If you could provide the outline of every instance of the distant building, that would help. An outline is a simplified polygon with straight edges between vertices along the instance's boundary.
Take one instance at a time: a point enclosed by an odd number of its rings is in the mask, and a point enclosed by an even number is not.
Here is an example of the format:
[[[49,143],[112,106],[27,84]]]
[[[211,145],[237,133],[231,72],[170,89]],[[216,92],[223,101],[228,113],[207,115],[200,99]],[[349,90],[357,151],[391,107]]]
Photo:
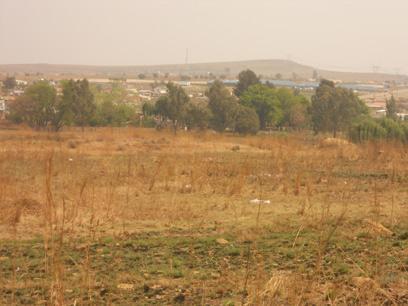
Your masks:
[[[156,96],[160,96],[165,95],[168,93],[168,90],[166,86],[159,86],[155,88],[154,89],[154,93]]]
[[[154,95],[154,92],[150,90],[139,90],[138,93],[139,93],[139,97],[142,99],[150,101]]]
[[[371,84],[351,83],[343,83],[338,85],[340,87],[354,91],[363,92],[381,92],[385,90],[385,86],[383,85],[375,84]]]
[[[187,87],[191,86],[191,82],[187,81],[178,81],[177,83],[178,85],[183,87]]]
[[[24,94],[24,90],[18,89],[16,89],[10,94],[16,96],[20,96]]]
[[[401,120],[408,120],[408,113],[397,113],[397,117]]]
[[[23,80],[16,80],[17,87],[18,86],[27,86],[28,84],[28,82]]]
[[[381,118],[386,116],[386,110],[384,109],[378,109],[380,110],[376,110],[374,114],[374,117],[377,118]]]
[[[0,99],[0,111],[4,112],[6,109],[6,104],[4,99]]]

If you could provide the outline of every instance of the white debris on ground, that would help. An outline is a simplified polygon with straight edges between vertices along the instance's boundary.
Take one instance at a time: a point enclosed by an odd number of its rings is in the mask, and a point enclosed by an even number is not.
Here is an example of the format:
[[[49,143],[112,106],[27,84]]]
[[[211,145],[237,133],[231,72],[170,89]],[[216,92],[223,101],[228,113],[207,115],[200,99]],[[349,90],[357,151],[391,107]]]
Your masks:
[[[255,198],[257,199],[253,199],[248,202],[251,204],[271,204],[271,201],[269,200],[262,200]]]

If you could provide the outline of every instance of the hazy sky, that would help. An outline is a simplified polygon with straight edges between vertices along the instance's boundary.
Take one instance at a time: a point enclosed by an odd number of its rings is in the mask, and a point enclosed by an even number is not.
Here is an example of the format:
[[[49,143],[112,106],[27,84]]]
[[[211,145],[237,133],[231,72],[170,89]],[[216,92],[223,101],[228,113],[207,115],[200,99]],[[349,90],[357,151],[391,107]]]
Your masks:
[[[408,73],[408,0],[200,0],[0,0],[0,63],[31,63],[129,65],[180,63],[185,61],[186,48],[189,48],[189,62],[202,62],[283,58],[322,68],[363,71],[371,71],[373,65],[380,66],[382,71]]]

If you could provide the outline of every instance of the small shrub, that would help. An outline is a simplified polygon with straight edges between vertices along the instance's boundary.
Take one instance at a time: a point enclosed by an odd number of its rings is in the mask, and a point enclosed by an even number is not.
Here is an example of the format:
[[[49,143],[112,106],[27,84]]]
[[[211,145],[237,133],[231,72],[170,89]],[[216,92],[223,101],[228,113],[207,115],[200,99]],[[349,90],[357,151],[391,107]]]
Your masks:
[[[141,120],[141,126],[145,128],[155,128],[157,124],[154,118],[152,117],[145,117],[145,118]],[[140,125],[140,123],[139,122],[135,122],[137,123],[133,125]]]
[[[78,143],[74,141],[70,140],[67,144],[70,149],[76,149],[78,145]]]

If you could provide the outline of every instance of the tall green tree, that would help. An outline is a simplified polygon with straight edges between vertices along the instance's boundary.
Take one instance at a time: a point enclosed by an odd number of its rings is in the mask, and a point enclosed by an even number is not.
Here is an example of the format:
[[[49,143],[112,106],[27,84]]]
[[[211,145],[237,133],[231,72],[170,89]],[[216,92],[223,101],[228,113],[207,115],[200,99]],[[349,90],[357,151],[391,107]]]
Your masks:
[[[363,114],[367,114],[367,108],[363,102],[351,91],[343,88],[337,88],[333,82],[326,80],[322,80],[315,94],[312,98],[312,103],[310,109],[312,120],[313,128],[315,132],[331,132],[335,138],[338,132],[348,128],[356,117]]]
[[[268,124],[279,121],[282,114],[279,103],[279,101],[276,94],[276,90],[267,86],[260,84],[250,86],[241,96],[240,99],[240,103],[245,106],[251,108],[255,110],[259,118],[260,127],[262,130],[266,128]]]
[[[145,102],[142,106],[142,110],[143,116],[148,117],[146,116],[151,116],[156,114],[156,108],[155,104],[149,102]]]
[[[299,128],[306,127],[308,120],[308,116],[307,112],[309,105],[309,101],[304,96],[295,94],[292,90],[285,88],[271,88],[265,85],[258,84],[250,87],[243,94],[240,99],[241,104],[254,109],[258,113],[260,124],[260,128],[265,129],[268,125],[271,126]]]
[[[393,95],[391,98],[386,100],[386,117],[393,120],[397,120],[398,118],[398,114],[397,116],[398,110],[396,100]]]
[[[56,91],[47,81],[40,81],[28,87],[23,96],[19,97],[11,106],[9,118],[16,122],[25,122],[30,126],[38,129],[45,128],[53,124],[55,120],[55,117],[58,112],[57,98]]]
[[[252,108],[240,105],[239,105],[237,109],[234,128],[235,132],[239,133],[240,134],[256,134],[258,131],[260,127],[260,123],[259,118],[255,110]]]
[[[212,128],[219,132],[223,132],[227,128],[233,128],[237,107],[238,103],[236,99],[229,91],[221,81],[215,80],[211,85],[209,89],[206,94],[209,100],[208,105],[210,109],[212,114],[211,123]]]
[[[239,73],[238,78],[238,83],[234,91],[235,95],[239,98],[249,87],[253,85],[260,84],[260,80],[258,76],[251,70],[248,69],[243,71]]]
[[[310,103],[308,99],[292,90],[287,88],[280,88],[276,90],[276,96],[279,101],[281,113],[280,120],[277,124],[281,127],[302,128],[307,125],[309,120],[308,115],[308,110]]]
[[[186,112],[186,107],[189,101],[189,98],[183,88],[172,83],[168,83],[167,86],[168,91],[167,95],[160,97],[156,104],[156,109],[157,113],[167,119],[171,120],[173,125],[174,133],[176,133],[178,126],[184,123],[185,116]]]
[[[90,88],[88,80],[85,79],[81,80],[76,81],[72,80],[67,81],[63,86],[63,94],[61,106],[65,111],[65,116],[67,121],[77,125],[83,127],[90,124],[90,122],[94,115],[96,110],[96,106],[94,100],[94,96]]]
[[[208,126],[210,121],[211,115],[209,108],[204,105],[196,103],[191,102],[187,105],[186,112],[186,117],[185,122],[189,129],[194,128],[196,128],[200,130],[205,130]]]

